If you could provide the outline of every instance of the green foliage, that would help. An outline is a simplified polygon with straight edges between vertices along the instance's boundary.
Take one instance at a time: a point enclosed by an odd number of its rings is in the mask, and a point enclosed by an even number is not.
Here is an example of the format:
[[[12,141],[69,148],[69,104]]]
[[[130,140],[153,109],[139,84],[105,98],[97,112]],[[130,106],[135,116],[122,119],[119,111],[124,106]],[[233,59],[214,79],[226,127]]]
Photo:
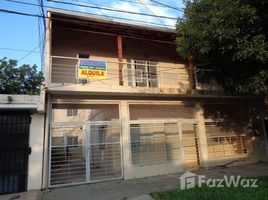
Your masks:
[[[8,60],[6,58],[0,59],[0,93],[5,94],[38,94],[40,93],[40,89],[41,83],[43,80],[43,74],[41,71],[37,72],[37,66],[35,65],[34,64],[31,68],[29,65],[25,65],[25,64],[20,67],[17,67],[17,61],[12,59]]]
[[[151,195],[154,199],[159,200],[230,200],[253,200],[251,199],[258,200],[262,200],[268,197],[268,177],[257,177],[258,179],[257,188],[249,188],[240,186],[238,187],[230,187],[214,188],[206,186],[198,187],[190,189],[182,190],[179,189],[179,188],[167,191],[161,192],[157,192],[151,193]]]
[[[265,85],[268,79],[268,44],[267,40],[268,36],[268,31],[267,27],[268,21],[268,13],[267,15],[268,4],[268,0],[256,0],[252,1],[248,0],[187,0],[185,3],[185,10],[184,17],[177,20],[177,51],[181,56],[186,57],[191,53],[196,64],[207,63],[211,63],[207,67],[213,69],[217,81],[224,86],[226,90],[232,92],[253,93],[258,94],[263,93]]]

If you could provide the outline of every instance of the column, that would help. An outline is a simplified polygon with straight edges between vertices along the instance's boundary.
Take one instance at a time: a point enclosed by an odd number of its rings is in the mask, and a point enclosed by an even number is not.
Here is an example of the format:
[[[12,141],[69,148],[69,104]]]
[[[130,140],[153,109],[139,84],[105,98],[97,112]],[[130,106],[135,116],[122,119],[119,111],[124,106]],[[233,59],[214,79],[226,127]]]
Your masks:
[[[197,102],[195,106],[196,112],[196,117],[198,121],[197,129],[197,133],[199,140],[200,161],[201,166],[203,167],[207,167],[208,165],[208,151],[207,144],[206,129],[205,124],[204,111],[202,103],[198,102]]]
[[[119,74],[119,85],[122,85],[123,87],[123,71],[122,73],[123,67],[123,63],[122,65],[123,60],[122,45],[122,37],[123,36],[119,35],[117,37],[117,42],[118,58]]]
[[[129,114],[127,101],[121,101],[120,111],[121,117],[121,131],[122,129],[121,138],[122,147],[123,149],[122,154],[124,173],[124,179],[129,179],[131,176],[131,154],[130,156],[131,150],[130,139],[129,120]]]

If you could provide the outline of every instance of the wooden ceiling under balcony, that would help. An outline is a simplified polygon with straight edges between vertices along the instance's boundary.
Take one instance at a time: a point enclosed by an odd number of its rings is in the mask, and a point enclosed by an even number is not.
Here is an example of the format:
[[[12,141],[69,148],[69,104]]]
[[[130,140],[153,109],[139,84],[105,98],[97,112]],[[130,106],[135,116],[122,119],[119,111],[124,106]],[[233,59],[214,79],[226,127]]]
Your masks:
[[[175,44],[176,32],[172,29],[161,28],[148,26],[144,26],[136,24],[131,24],[120,22],[109,20],[97,18],[84,15],[79,15],[67,13],[61,13],[53,11],[50,11],[51,13],[52,26],[62,27],[68,29],[74,29],[84,31],[115,35],[121,35],[124,37],[130,37],[149,40],[153,40],[161,42]]]

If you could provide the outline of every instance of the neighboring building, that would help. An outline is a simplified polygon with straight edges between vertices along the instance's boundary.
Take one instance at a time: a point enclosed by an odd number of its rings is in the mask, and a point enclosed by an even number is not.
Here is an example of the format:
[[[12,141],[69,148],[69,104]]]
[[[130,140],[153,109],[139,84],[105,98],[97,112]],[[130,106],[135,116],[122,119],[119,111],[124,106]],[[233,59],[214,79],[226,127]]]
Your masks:
[[[44,102],[44,95],[10,95],[0,94],[0,194],[23,192],[27,190],[42,189],[42,171],[43,155],[44,121],[45,117],[44,110],[45,107]]]
[[[46,28],[46,65],[45,69],[46,107],[45,145],[43,186],[50,187],[118,179],[132,179],[174,173],[204,167],[227,164],[237,165],[267,160],[267,136],[264,132],[262,109],[264,105],[263,98],[216,95],[212,94],[221,88],[208,80],[200,81],[205,71],[201,69],[195,70],[191,61],[180,58],[176,52],[175,38],[176,34],[175,30],[130,24],[69,12],[49,10]],[[198,93],[196,89],[203,90],[202,94]]]

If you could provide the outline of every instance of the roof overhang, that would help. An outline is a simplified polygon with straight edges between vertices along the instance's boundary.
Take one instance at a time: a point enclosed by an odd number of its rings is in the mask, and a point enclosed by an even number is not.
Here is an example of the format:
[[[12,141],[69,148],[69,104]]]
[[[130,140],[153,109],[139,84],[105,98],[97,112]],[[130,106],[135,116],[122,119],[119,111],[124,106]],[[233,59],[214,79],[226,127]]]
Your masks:
[[[112,20],[114,19],[109,19],[102,17],[98,17],[86,14],[82,14],[77,12],[69,11],[64,11],[56,9],[49,9],[48,11],[52,21],[53,27],[60,27],[67,28],[78,29],[86,31],[91,31],[100,32],[117,35],[128,36],[133,36],[140,37],[145,39],[158,40],[165,42],[175,43],[176,33],[176,29],[165,28],[152,26],[148,26],[137,24],[128,23]]]

